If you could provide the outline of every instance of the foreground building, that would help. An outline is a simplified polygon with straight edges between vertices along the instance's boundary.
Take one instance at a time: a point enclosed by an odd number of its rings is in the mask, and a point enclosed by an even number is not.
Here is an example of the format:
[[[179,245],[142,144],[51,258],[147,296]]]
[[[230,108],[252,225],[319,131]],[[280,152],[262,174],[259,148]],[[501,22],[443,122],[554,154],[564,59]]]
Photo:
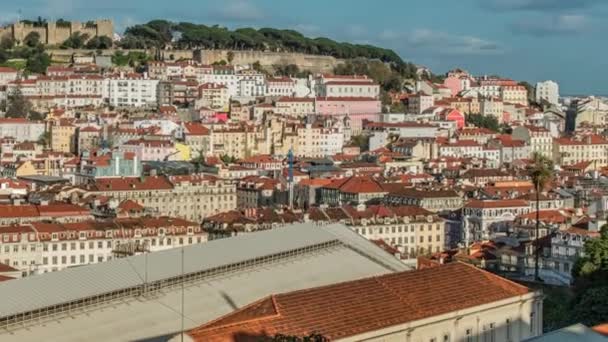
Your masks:
[[[260,232],[147,254],[117,259],[102,263],[74,268],[0,283],[0,296],[11,300],[0,301],[0,340],[36,341],[52,339],[59,341],[101,341],[166,340],[179,331],[193,329],[202,322],[211,321],[230,313],[237,308],[272,294],[299,290],[408,270],[403,263],[340,224],[321,227],[308,224]],[[182,309],[180,304],[182,296],[181,284],[185,284]],[[187,317],[182,324],[181,311]]]
[[[293,292],[277,294],[261,299],[217,320],[188,331],[188,341],[246,341],[263,340],[277,335],[304,336],[314,333],[322,335],[332,341],[480,341],[517,341],[542,334],[542,294],[472,266],[460,263],[455,263],[409,272],[403,272]]]

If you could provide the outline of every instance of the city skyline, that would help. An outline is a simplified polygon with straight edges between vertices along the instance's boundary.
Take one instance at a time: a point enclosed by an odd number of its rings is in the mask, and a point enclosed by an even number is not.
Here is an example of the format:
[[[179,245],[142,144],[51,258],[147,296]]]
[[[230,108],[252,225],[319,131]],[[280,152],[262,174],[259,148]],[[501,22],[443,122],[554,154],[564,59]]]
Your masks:
[[[562,1],[557,0],[535,1],[527,0],[509,1],[497,0],[487,1],[467,0],[456,4],[438,0],[426,3],[406,4],[393,1],[382,2],[385,6],[357,1],[349,2],[348,13],[339,14],[345,3],[340,1],[329,4],[286,4],[263,1],[231,0],[223,3],[182,1],[179,8],[163,8],[162,3],[135,1],[126,3],[111,0],[96,5],[77,0],[46,1],[38,0],[26,0],[19,3],[6,4],[1,13],[5,23],[20,18],[77,19],[84,20],[107,17],[116,21],[116,31],[121,34],[126,27],[153,19],[162,19],[224,25],[228,27],[271,27],[297,30],[310,37],[325,36],[336,40],[375,45],[393,49],[405,60],[430,67],[435,73],[443,73],[452,68],[461,67],[475,74],[495,74],[531,82],[551,79],[561,83],[563,94],[604,94],[598,70],[606,64],[601,59],[592,56],[584,58],[579,52],[587,46],[598,46],[603,22],[599,19],[608,12],[606,4],[594,0]]]

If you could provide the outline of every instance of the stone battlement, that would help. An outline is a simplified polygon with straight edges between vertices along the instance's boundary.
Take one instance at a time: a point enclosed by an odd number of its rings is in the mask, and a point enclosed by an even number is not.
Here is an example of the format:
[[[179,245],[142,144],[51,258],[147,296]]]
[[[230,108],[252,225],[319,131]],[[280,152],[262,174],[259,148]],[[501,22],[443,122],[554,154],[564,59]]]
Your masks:
[[[69,38],[74,33],[79,32],[82,34],[87,34],[90,38],[104,36],[112,38],[114,33],[114,29],[112,20],[106,19],[102,19],[83,23],[78,21],[73,21],[59,25],[55,22],[48,22],[41,26],[38,26],[31,23],[21,22],[14,23],[0,28],[0,38],[5,37],[9,37],[13,39],[19,44],[24,40],[26,36],[32,32],[37,32],[40,37],[40,41],[46,45],[59,45]]]

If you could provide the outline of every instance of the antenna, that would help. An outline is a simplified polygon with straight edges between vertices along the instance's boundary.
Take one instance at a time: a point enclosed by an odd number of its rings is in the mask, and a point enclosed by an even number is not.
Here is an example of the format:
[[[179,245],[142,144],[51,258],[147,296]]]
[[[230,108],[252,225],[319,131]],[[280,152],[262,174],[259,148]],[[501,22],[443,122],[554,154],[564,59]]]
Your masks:
[[[182,278],[181,285],[181,342],[185,341],[184,340],[184,287],[184,248],[182,245],[181,250],[181,280]]]

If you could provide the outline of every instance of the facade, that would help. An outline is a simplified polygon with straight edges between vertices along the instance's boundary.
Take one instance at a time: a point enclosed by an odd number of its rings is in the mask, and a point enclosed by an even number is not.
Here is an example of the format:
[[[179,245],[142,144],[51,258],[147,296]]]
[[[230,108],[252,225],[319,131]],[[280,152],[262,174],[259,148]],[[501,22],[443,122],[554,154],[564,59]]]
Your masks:
[[[332,125],[331,121],[327,121],[323,124],[316,123],[314,124],[307,124],[297,130],[297,144],[293,152],[296,156],[303,157],[325,157],[334,155],[341,152],[345,141],[345,135],[346,133],[341,125]]]
[[[120,201],[125,200],[131,200],[161,216],[170,216],[190,220],[199,221],[208,216],[224,211],[236,209],[237,199],[235,182],[204,175],[194,174],[186,176],[173,176],[169,178],[158,176],[151,176],[143,178],[99,178],[87,189],[89,193],[105,196],[111,196]]]
[[[229,109],[230,102],[230,98],[228,94],[228,88],[222,84],[204,83],[199,88],[199,98],[196,103],[196,108],[204,107],[218,111],[227,112]]]
[[[268,78],[266,81],[267,87],[266,96],[293,96],[295,92],[295,84],[293,80],[287,77],[280,78]]]
[[[518,216],[526,214],[530,212],[530,205],[528,201],[524,200],[515,199],[513,200],[472,200],[464,205],[462,218],[463,222],[463,239],[467,245],[474,241],[488,240],[493,237],[506,234],[512,224]]]
[[[18,70],[15,69],[10,67],[0,67],[0,86],[2,86],[6,85],[11,82],[17,80],[19,74]]]
[[[608,140],[598,135],[586,135],[582,136],[577,136],[569,138],[559,138],[554,140],[553,147],[553,159],[556,164],[566,166],[586,162],[591,162],[593,168],[597,169],[608,165]]]
[[[434,96],[420,92],[415,95],[408,97],[408,112],[415,114],[422,114],[426,110],[434,105]]]
[[[71,153],[76,152],[76,144],[77,142],[76,137],[77,127],[67,122],[60,121],[59,123],[52,125],[50,129],[51,135],[51,147],[53,151],[67,153]]]
[[[315,112],[315,98],[305,98],[287,97],[283,97],[276,101],[275,106],[274,112],[278,114],[292,115],[298,117],[304,117],[307,115]]]
[[[199,224],[175,218],[164,217],[162,218],[118,218],[108,222],[86,221],[74,223],[38,222],[9,226],[0,226],[0,235],[3,239],[0,243],[0,261],[17,269],[25,276],[57,271],[68,268],[103,262],[132,253],[154,252],[208,241],[207,234],[202,231]]]
[[[133,153],[140,161],[156,161],[179,160],[179,152],[173,142],[169,140],[149,140],[139,139],[137,140],[131,140],[124,143],[119,148],[122,153]]]
[[[519,105],[526,106],[528,105],[528,93],[526,87],[519,85],[514,86],[505,86],[501,88],[500,92],[503,103],[519,104]]]
[[[460,195],[456,192],[452,190],[428,190],[409,188],[402,188],[397,190],[393,190],[385,197],[385,202],[392,205],[405,205],[418,206],[432,212],[451,211],[460,209],[463,205],[463,201]]]
[[[527,126],[518,126],[513,128],[512,137],[515,140],[523,140],[529,147],[531,157],[535,153],[539,153],[548,158],[553,158],[554,150],[553,138],[550,131],[542,127],[526,125]]]
[[[0,118],[0,136],[5,138],[8,137],[14,138],[16,142],[31,141],[37,141],[45,131],[45,124],[42,122],[36,122],[21,118]]]
[[[160,80],[155,79],[151,79],[145,74],[122,74],[109,77],[104,79],[103,93],[103,97],[111,106],[122,107],[126,106],[133,107],[157,107],[157,88]]]
[[[536,83],[536,95],[535,93],[536,102],[540,103],[544,100],[551,104],[555,105],[559,105],[559,86],[556,82],[549,80],[545,81]]]
[[[370,200],[383,198],[388,192],[380,183],[371,177],[367,176],[355,176],[346,178],[336,179],[320,188],[320,202],[332,206],[338,206],[344,204],[363,204]]]
[[[192,158],[196,158],[201,155],[205,156],[209,154],[210,150],[210,130],[206,127],[199,123],[191,122],[183,122],[184,137],[184,141],[186,145],[190,148]]]
[[[101,143],[102,135],[101,129],[93,126],[89,126],[78,129],[77,138],[77,150],[79,155],[84,151],[93,149],[99,147]]]
[[[429,253],[442,252],[445,248],[445,225],[443,220],[434,213],[417,206],[409,206],[405,205],[395,206],[374,205],[370,206],[361,205],[355,206],[345,205],[337,208],[314,208],[309,210],[307,216],[311,221],[322,222],[340,222],[369,240],[376,241],[380,240],[399,251],[401,260],[414,260],[419,255],[424,255]]]
[[[366,76],[350,76],[328,75],[320,75],[315,81],[315,94],[319,97],[360,97],[377,99],[380,94],[380,86]]]

